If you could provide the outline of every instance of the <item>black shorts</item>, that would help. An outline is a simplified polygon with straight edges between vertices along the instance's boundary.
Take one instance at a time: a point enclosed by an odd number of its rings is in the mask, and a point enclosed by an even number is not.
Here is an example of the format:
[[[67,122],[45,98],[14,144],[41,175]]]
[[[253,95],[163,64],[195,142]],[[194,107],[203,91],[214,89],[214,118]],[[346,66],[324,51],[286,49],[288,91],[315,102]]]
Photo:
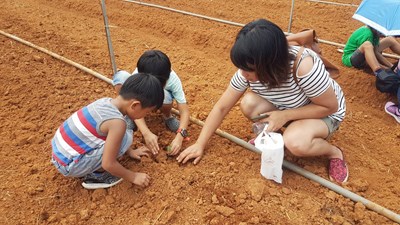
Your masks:
[[[356,68],[361,69],[365,67],[366,66],[366,62],[364,53],[363,53],[358,49],[355,51],[354,51],[350,59],[352,66]]]

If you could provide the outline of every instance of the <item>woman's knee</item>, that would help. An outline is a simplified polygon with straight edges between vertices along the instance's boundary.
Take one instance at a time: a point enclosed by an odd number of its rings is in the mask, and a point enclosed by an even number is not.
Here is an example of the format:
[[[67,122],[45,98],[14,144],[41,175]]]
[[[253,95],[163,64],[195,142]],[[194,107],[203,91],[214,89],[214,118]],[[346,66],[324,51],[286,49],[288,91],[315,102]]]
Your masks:
[[[240,103],[240,108],[242,112],[247,118],[251,118],[258,115],[262,113],[268,112],[276,109],[274,105],[265,99],[252,92],[248,92],[250,93],[245,94],[242,99]]]
[[[250,118],[254,116],[254,112],[257,105],[254,97],[253,94],[248,94],[244,95],[240,103],[240,108],[242,112],[246,117]]]
[[[302,137],[302,135],[300,133],[296,132],[285,132],[283,135],[285,146],[293,155],[301,157],[307,155],[306,152],[310,147],[311,142]]]

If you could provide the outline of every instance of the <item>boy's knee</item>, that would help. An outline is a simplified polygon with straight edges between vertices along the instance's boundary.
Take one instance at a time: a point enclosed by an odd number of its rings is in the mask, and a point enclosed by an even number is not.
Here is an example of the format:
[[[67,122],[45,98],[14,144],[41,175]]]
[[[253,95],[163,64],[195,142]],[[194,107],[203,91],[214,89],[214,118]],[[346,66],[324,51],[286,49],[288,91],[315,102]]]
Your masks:
[[[370,41],[365,41],[359,48],[364,54],[365,52],[365,51],[369,50],[373,50],[374,46],[373,45]]]
[[[394,43],[398,41],[392,36],[390,36],[383,38],[381,41],[381,42],[386,41],[390,43]]]

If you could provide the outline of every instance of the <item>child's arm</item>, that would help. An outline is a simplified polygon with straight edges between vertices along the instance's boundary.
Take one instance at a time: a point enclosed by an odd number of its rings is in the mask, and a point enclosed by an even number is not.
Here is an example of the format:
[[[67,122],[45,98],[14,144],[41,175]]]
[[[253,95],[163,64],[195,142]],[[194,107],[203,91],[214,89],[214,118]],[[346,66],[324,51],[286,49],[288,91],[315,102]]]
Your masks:
[[[159,150],[158,140],[158,136],[152,133],[145,123],[145,119],[143,118],[135,120],[135,122],[143,136],[145,140],[146,145],[151,151],[154,155],[158,154]]]
[[[120,177],[134,184],[145,187],[149,185],[150,181],[150,177],[146,174],[142,173],[136,173],[129,170],[124,167],[119,163],[117,159],[122,140],[125,134],[126,130],[126,125],[125,121],[118,119],[111,119],[103,123],[100,128],[102,132],[107,133],[107,137],[104,148],[102,160],[102,168],[110,173],[115,176]]]
[[[178,103],[178,108],[180,116],[180,124],[179,128],[183,129],[187,129],[189,124],[189,116],[190,118],[189,108],[187,104],[185,103],[182,104]],[[179,133],[177,133],[174,139],[171,144],[171,151],[168,153],[171,155],[175,155],[180,151],[182,147],[182,143],[184,139],[184,137]]]

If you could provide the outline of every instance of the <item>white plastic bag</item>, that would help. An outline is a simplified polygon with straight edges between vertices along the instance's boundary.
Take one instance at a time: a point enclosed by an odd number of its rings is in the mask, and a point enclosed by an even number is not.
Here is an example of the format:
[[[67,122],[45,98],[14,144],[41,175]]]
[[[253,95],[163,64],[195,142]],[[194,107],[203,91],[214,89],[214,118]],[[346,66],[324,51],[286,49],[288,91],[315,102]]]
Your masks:
[[[261,175],[267,179],[271,179],[278,183],[282,183],[282,176],[283,172],[282,167],[284,155],[284,144],[282,135],[278,133],[270,132],[266,132],[264,131],[259,134],[255,140],[255,147],[262,151],[261,160],[261,167],[260,171]]]

